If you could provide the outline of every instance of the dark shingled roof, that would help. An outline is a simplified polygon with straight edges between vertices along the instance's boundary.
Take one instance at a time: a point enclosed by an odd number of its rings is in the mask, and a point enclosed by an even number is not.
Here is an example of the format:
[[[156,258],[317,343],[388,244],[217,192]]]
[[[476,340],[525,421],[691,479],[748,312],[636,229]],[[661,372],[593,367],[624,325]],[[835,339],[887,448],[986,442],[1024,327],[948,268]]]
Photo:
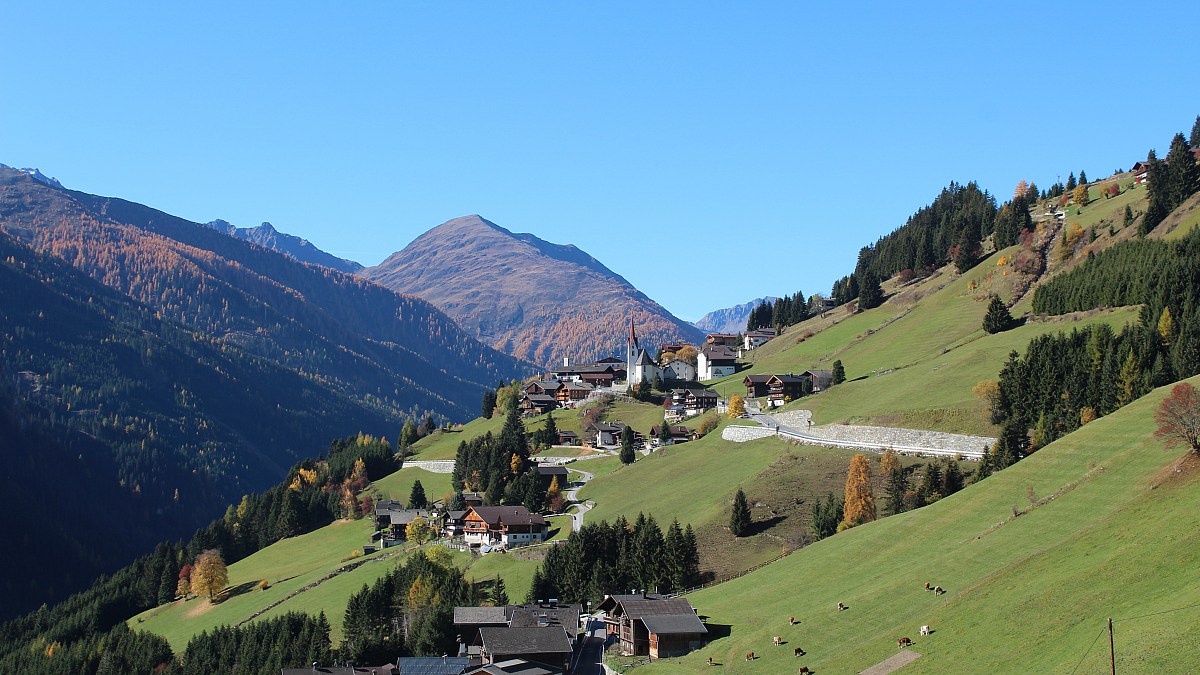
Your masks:
[[[536,403],[556,403],[556,397],[545,394],[525,394],[525,398]]]
[[[640,617],[650,633],[662,635],[679,634],[703,634],[709,631],[694,613],[690,612],[686,614],[655,615]]]
[[[455,607],[453,613],[453,621],[455,625],[478,624],[507,624],[506,607]]]
[[[510,627],[506,628],[492,627],[480,628],[480,635],[485,651],[492,655],[527,654],[572,653],[572,646],[561,626],[538,627]]]
[[[318,667],[314,669],[310,667],[302,668],[285,668],[280,671],[282,675],[370,675],[374,671],[376,675],[394,675],[396,671],[392,663],[376,667],[338,667],[334,666],[328,667]]]
[[[400,675],[459,675],[470,668],[470,659],[466,657],[402,657],[397,660],[400,670]]]
[[[634,597],[639,599],[625,600],[621,603],[626,614],[632,618],[640,618],[655,615],[680,615],[689,614],[695,617],[695,613],[688,600],[680,598],[640,599],[639,595]]]
[[[537,467],[537,471],[539,475],[547,476],[560,475],[564,476],[568,475],[568,471],[566,467],[555,464],[539,464]]]
[[[511,659],[492,664],[482,665],[473,670],[467,671],[466,675],[561,675],[563,671],[561,669],[526,661],[522,659]]]

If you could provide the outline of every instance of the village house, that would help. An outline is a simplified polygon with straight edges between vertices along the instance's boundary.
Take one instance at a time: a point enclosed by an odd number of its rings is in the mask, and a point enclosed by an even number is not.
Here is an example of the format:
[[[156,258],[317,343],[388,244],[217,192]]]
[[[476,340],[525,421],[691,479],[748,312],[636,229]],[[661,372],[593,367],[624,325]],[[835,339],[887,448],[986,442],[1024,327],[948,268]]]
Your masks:
[[[534,417],[548,412],[558,407],[558,401],[554,396],[542,394],[533,394],[525,393],[521,400],[520,405],[524,417]]]
[[[833,370],[808,370],[801,374],[802,377],[806,377],[811,382],[810,391],[814,393],[822,391],[833,385]]]
[[[597,608],[604,612],[604,621],[608,635],[613,636],[619,641],[622,655],[647,656],[652,659],[680,656],[704,645],[709,632],[688,600],[644,593],[606,596]]]
[[[734,348],[738,347],[741,343],[741,337],[737,334],[711,333],[706,335],[706,346],[724,346]]]
[[[280,671],[282,675],[466,675],[474,672],[470,658],[462,657],[436,656],[438,657],[422,656],[424,657],[399,657],[394,664],[390,663],[377,666],[332,666],[328,667],[314,666],[299,668],[284,668]]]
[[[503,606],[495,607],[470,607],[456,606],[453,611],[453,622],[458,634],[459,644],[463,646],[478,645],[480,638],[479,631],[483,628],[502,628],[508,626],[508,619],[507,608]]]
[[[482,506],[484,501],[484,497],[483,493],[477,492],[464,492],[463,495],[464,502],[467,507]]]
[[[560,405],[565,406],[585,399],[595,391],[596,387],[586,382],[567,381],[555,391],[555,396]]]
[[[685,347],[692,346],[685,343],[663,343],[660,347],[658,351],[660,359],[663,354],[670,353],[677,353]]]
[[[734,374],[737,369],[737,354],[725,346],[708,345],[698,353],[697,376],[699,380],[710,380]]]
[[[789,373],[782,375],[771,375],[767,382],[768,400],[772,406],[777,406],[799,398],[809,393],[811,378],[803,375],[797,376]],[[829,378],[832,379],[832,373]]]
[[[743,383],[746,388],[746,398],[757,398],[766,396],[768,393],[768,387],[767,383],[772,376],[768,374],[755,374],[744,377]]]
[[[772,328],[764,328],[756,330],[749,331],[743,336],[744,344],[744,349],[748,350],[756,348],[777,337],[777,331]]]
[[[612,363],[607,360],[591,364],[585,364],[572,366],[564,360],[564,366],[554,369],[553,374],[558,380],[565,382],[570,381],[585,382],[595,387],[611,387],[614,381],[622,381],[626,379],[626,368],[620,363]]]
[[[443,522],[442,523],[442,532],[444,537],[452,539],[463,534],[463,529],[465,525],[465,516],[468,510],[454,510],[446,512]]]
[[[578,639],[583,623],[583,607],[579,604],[559,603],[556,598],[529,604],[495,607],[455,607],[453,616],[460,643],[466,645],[479,644],[479,629],[487,627],[540,627],[551,626],[559,628],[570,641]]]
[[[1141,161],[1137,161],[1130,170],[1134,175],[1134,183],[1139,184],[1144,183],[1148,175],[1149,165],[1147,162]]]
[[[440,516],[437,512],[423,509],[407,509],[400,501],[382,500],[375,504],[376,529],[378,534],[385,539],[402,540],[406,538],[406,527],[419,516],[440,529]]]
[[[621,443],[621,436],[627,425],[619,422],[595,422],[586,426],[583,430],[588,439],[590,444],[596,447],[615,447]]]
[[[508,659],[488,664],[482,664],[468,669],[462,675],[563,675],[565,670],[544,664],[530,662],[523,659]]]
[[[563,383],[558,380],[551,379],[545,380],[534,380],[524,385],[523,390],[523,394],[531,394],[555,396],[559,389],[563,388]]]
[[[557,430],[557,444],[567,446],[576,446],[579,442],[579,437],[576,432],[569,430]]]
[[[486,506],[470,507],[464,517],[463,533],[465,543],[470,546],[502,546],[506,548],[530,544],[545,540],[548,534],[548,523],[541,515],[532,513],[523,506]]]
[[[679,406],[683,416],[698,415],[717,406],[719,396],[715,391],[708,389],[675,388],[671,391],[672,399],[672,406]]]
[[[548,489],[555,477],[558,478],[560,489],[565,490],[568,482],[568,471],[566,467],[558,464],[537,464],[536,471],[538,478],[544,489]]]
[[[680,359],[674,359],[663,366],[662,373],[663,380],[669,382],[673,381],[680,382],[696,382],[697,368],[691,364]]]
[[[695,435],[693,431],[684,426],[678,425],[667,425],[669,430],[670,438],[669,444],[684,443],[695,439]],[[651,427],[649,436],[653,439],[659,439],[661,431],[662,425],[656,425]]]
[[[529,627],[486,627],[480,629],[481,656],[485,665],[501,663],[513,659],[519,659],[539,664],[543,664],[566,671],[573,650],[572,643],[557,626],[531,626]]]

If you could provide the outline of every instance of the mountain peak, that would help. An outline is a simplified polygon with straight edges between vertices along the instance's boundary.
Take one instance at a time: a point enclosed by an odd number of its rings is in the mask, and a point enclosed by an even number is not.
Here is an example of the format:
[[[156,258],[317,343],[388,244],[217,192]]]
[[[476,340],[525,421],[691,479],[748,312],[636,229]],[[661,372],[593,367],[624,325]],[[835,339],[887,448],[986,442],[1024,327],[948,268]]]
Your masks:
[[[42,183],[51,186],[65,189],[63,185],[55,178],[49,177],[44,174],[37,168],[17,168],[4,164],[0,163],[0,168],[21,172]]]
[[[254,243],[279,252],[300,261],[324,266],[350,274],[357,272],[363,268],[359,263],[334,256],[318,248],[305,239],[279,231],[269,222],[264,221],[259,226],[251,228],[239,228],[222,219],[217,219],[204,224],[208,227],[233,237]]]
[[[436,305],[485,342],[511,354],[541,364],[556,363],[565,355],[576,361],[612,355],[623,348],[630,312],[638,317],[638,331],[649,344],[700,339],[699,331],[671,314],[589,254],[573,245],[551,243],[529,233],[515,233],[476,214],[451,219],[429,230],[376,267],[365,269],[362,275],[396,291],[416,295]]]

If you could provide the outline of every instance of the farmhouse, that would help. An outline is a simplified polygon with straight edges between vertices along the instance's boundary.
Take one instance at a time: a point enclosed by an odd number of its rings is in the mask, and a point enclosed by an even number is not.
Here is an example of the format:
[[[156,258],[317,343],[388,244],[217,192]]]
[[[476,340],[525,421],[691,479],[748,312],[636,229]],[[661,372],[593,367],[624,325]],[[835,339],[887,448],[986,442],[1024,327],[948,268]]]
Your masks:
[[[831,386],[833,382],[833,370],[809,370],[801,374],[802,377],[806,377],[811,383],[810,392],[816,392],[823,391]]]
[[[680,656],[703,645],[707,638],[708,632],[687,599],[679,598],[673,599],[654,594],[642,594],[606,596],[597,608],[605,612],[604,619],[608,635],[613,636],[620,642],[622,655],[648,656],[652,659]]]
[[[749,331],[743,336],[744,343],[743,345],[746,350],[754,349],[777,337],[777,333],[775,329],[771,328],[763,328],[757,330]]]
[[[507,548],[529,544],[545,540],[548,533],[548,522],[539,514],[533,514],[523,506],[486,506],[470,507],[464,517],[463,533],[465,543],[471,546],[503,546]]]
[[[768,398],[772,405],[781,405],[786,402],[797,399],[809,393],[811,378],[804,376],[797,376],[789,373],[784,375],[771,375],[767,382]],[[830,382],[832,379],[832,373],[830,373]]]
[[[528,394],[545,395],[554,396],[558,390],[563,387],[563,383],[557,380],[537,380],[527,383],[523,388],[523,393]]]
[[[735,373],[737,368],[737,354],[725,346],[708,345],[698,354],[697,377],[701,380],[709,380],[727,376]]]
[[[526,393],[521,399],[520,406],[525,417],[532,417],[543,414],[557,408],[558,404],[557,400],[554,396],[542,394],[530,394]]]
[[[571,642],[560,628],[553,626],[533,626],[531,627],[486,627],[480,629],[481,654],[484,664],[493,664],[513,659],[520,659],[561,669],[566,671],[573,648]]]
[[[706,335],[706,344],[712,346],[719,346],[736,347],[741,344],[740,336],[736,334],[712,333]]]
[[[576,432],[568,430],[557,430],[557,445],[574,446],[579,444],[579,437]]]
[[[423,518],[435,526],[439,524],[440,517],[436,512],[423,509],[407,509],[401,502],[390,500],[382,500],[375,505],[376,530],[382,531],[384,537],[392,539],[404,539],[407,526],[418,517]]]
[[[622,434],[627,425],[619,422],[597,422],[587,425],[583,430],[584,434],[587,436],[591,445],[598,447],[612,447],[620,444]]]
[[[670,436],[670,443],[683,443],[694,439],[693,432],[684,426],[678,425],[667,425]],[[656,439],[660,437],[662,425],[656,425],[650,428],[650,437]]]
[[[717,406],[718,396],[715,391],[707,389],[672,389],[672,406],[679,406],[683,416],[697,415]]]
[[[696,380],[697,372],[696,367],[689,363],[680,359],[674,359],[663,366],[662,375],[663,379],[667,381],[674,381],[691,382]]]
[[[768,374],[756,374],[754,375],[748,375],[744,378],[743,383],[746,388],[746,398],[758,398],[768,395],[768,387],[767,383],[772,376]]]
[[[556,464],[538,464],[536,468],[537,476],[546,490],[556,476],[558,478],[560,488],[565,490],[568,480],[568,471],[566,467]]]
[[[558,388],[555,393],[556,400],[561,404],[566,404],[586,399],[589,395],[595,391],[596,387],[586,382],[567,381]]]

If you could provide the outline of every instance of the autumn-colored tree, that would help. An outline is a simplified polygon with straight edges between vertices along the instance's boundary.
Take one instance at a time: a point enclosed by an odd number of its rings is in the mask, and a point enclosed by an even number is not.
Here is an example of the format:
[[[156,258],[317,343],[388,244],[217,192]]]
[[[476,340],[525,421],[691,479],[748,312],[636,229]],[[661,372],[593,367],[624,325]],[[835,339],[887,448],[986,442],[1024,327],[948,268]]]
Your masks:
[[[1137,361],[1131,349],[1127,354],[1119,373],[1118,380],[1117,402],[1119,406],[1123,406],[1131,402],[1136,396],[1139,377],[1139,371]]]
[[[433,532],[433,528],[427,519],[422,516],[417,516],[405,527],[405,536],[407,540],[418,545],[422,545],[431,539]]]
[[[1174,331],[1174,322],[1169,307],[1164,307],[1157,325],[1157,331],[1164,346],[1168,348],[1171,344]]]
[[[1080,425],[1083,426],[1097,419],[1097,411],[1092,407],[1088,406],[1080,409]]]
[[[225,563],[219,552],[214,549],[209,549],[197,556],[191,575],[191,591],[199,596],[206,596],[211,600],[223,590],[228,584],[228,575]]]
[[[851,527],[875,520],[876,516],[876,507],[871,482],[869,463],[865,455],[860,453],[853,457],[850,466],[845,487],[845,502],[843,520],[845,527]]]
[[[880,465],[881,476],[888,477],[895,471],[900,470],[901,466],[899,459],[898,454],[894,449],[889,447],[884,452],[881,458]]]
[[[561,489],[557,475],[554,475],[547,491],[547,501],[552,502],[561,497]]]
[[[710,415],[702,419],[697,429],[698,433],[702,436],[706,435],[715,429],[718,423],[717,417]]]
[[[999,423],[1002,412],[999,382],[995,380],[984,380],[979,382],[972,388],[972,392],[981,403],[983,403],[988,411],[989,421],[994,424]]]
[[[1200,453],[1200,392],[1191,383],[1183,382],[1174,386],[1169,394],[1161,403],[1155,414],[1155,422],[1160,426],[1155,432],[1156,437],[1163,439],[1166,447],[1187,447],[1193,453]]]
[[[1088,187],[1082,184],[1076,187],[1073,192],[1073,199],[1077,206],[1086,206],[1089,202]]]
[[[730,419],[735,419],[745,415],[745,406],[743,398],[739,395],[735,394],[729,398],[728,415]]]
[[[1019,198],[1023,196],[1027,193],[1028,189],[1028,184],[1026,180],[1022,179],[1017,185],[1014,191],[1014,199]]]
[[[686,345],[679,349],[674,355],[676,359],[683,361],[693,366],[697,365],[698,352],[694,346]]]
[[[524,459],[518,454],[514,453],[511,457],[510,464],[510,470],[513,476],[518,476],[524,471]]]
[[[178,581],[176,589],[176,596],[186,598],[191,594],[190,577],[193,569],[193,565],[187,564],[180,569],[178,576]]]

